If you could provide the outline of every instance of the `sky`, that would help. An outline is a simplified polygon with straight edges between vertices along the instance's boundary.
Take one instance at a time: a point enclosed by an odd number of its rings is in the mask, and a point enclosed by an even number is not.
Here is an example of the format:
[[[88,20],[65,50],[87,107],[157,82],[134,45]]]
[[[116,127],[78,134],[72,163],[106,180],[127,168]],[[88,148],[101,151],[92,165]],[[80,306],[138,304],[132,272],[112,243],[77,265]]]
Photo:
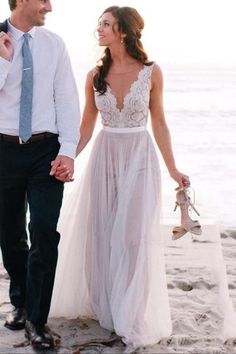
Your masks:
[[[236,9],[236,0],[119,0],[115,1],[111,0],[84,0],[82,6],[80,0],[52,0],[53,12],[47,15],[46,27],[62,36],[75,63],[93,65],[99,56],[99,51],[94,34],[98,18],[105,8],[112,5],[127,6],[135,7],[146,21],[142,39],[150,60],[154,60],[161,64],[192,64],[222,66],[236,65],[236,52],[235,45],[236,23],[235,19]],[[0,0],[0,20],[4,20],[10,13],[8,6],[8,0]]]

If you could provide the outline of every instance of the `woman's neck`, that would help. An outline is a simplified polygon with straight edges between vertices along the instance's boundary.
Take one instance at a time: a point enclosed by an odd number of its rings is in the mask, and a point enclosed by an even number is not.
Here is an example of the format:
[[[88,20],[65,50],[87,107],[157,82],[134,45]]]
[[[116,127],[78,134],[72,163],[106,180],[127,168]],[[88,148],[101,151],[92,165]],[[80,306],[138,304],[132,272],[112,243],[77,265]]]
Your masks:
[[[129,69],[138,64],[138,61],[130,56],[125,49],[124,46],[118,46],[120,47],[110,48],[112,63],[111,67],[112,71],[120,71]]]
[[[119,45],[121,46],[110,47],[110,52],[112,60],[113,63],[117,65],[122,65],[128,61],[131,57],[129,55],[126,51],[124,47],[124,46]]]

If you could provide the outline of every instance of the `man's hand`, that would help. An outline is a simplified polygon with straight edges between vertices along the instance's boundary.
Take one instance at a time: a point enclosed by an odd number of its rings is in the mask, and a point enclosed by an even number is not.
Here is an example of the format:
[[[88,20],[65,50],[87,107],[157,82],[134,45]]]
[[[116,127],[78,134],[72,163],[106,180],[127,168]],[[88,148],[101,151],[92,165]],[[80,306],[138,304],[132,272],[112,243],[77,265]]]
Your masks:
[[[1,57],[8,61],[11,61],[13,56],[13,46],[11,37],[10,33],[6,33],[2,31],[0,33],[0,57]]]
[[[55,160],[51,162],[51,166],[52,166],[50,173],[51,176],[54,176],[59,180],[63,182],[69,182],[73,181],[72,176],[73,178],[74,168],[74,160],[71,158],[66,156],[58,155]]]

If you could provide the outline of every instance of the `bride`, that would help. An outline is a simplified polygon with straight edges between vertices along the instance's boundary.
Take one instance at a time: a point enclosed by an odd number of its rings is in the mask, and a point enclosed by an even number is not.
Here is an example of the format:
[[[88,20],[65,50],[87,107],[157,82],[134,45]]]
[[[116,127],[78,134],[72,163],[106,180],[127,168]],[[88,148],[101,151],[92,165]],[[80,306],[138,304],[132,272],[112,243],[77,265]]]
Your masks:
[[[86,84],[86,102],[81,127],[81,137],[77,150],[78,155],[91,139],[97,117],[100,111],[103,127],[95,141],[86,171],[81,182],[75,185],[73,191],[62,209],[59,227],[62,237],[51,311],[51,317],[64,316],[70,318],[81,316],[87,316],[97,319],[102,327],[117,333],[127,345],[138,346],[155,344],[162,338],[170,335],[172,330],[165,271],[164,256],[159,224],[161,201],[161,183],[158,159],[152,139],[146,129],[148,115],[150,110],[153,135],[171,176],[181,188],[189,184],[188,177],[177,170],[173,156],[169,131],[164,117],[162,100],[163,86],[162,74],[158,65],[148,60],[140,39],[144,25],[143,19],[134,8],[113,6],[106,9],[99,19],[97,29],[99,45],[105,47],[103,55],[98,66],[88,73]],[[65,172],[58,169],[57,178],[63,179]]]

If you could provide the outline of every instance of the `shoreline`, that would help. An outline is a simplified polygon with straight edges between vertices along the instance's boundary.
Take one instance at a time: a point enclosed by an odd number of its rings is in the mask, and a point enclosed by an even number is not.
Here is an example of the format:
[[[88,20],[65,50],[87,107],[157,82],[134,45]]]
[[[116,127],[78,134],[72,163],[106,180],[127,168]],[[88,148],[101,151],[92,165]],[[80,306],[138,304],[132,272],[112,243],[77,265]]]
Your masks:
[[[166,264],[168,289],[173,325],[173,335],[169,338],[163,339],[160,344],[136,350],[135,353],[170,353],[183,354],[188,353],[205,354],[226,353],[231,354],[236,351],[236,346],[230,341],[225,344],[220,334],[222,326],[222,317],[220,313],[215,307],[215,286],[209,269],[204,264],[204,253],[208,252],[206,247],[215,247],[208,236],[210,235],[210,229],[206,229],[201,239],[192,240],[190,235],[184,237],[178,242],[168,241],[166,247]],[[119,338],[111,337],[109,332],[101,328],[96,321],[87,319],[79,319],[69,320],[62,318],[50,318],[48,324],[53,331],[61,335],[60,347],[55,350],[60,354],[79,353],[78,348],[81,347],[81,352],[90,354],[97,353],[125,353],[125,348]],[[1,263],[0,271],[0,354],[15,353],[34,353],[30,346],[16,348],[12,345],[24,342],[24,331],[10,331],[4,327],[5,316],[11,309],[8,297],[8,277]],[[223,256],[227,271],[227,278],[230,297],[236,310],[236,281],[235,277],[236,271],[235,257],[236,253],[236,228],[222,230],[219,238]],[[194,253],[199,259],[194,259]]]

